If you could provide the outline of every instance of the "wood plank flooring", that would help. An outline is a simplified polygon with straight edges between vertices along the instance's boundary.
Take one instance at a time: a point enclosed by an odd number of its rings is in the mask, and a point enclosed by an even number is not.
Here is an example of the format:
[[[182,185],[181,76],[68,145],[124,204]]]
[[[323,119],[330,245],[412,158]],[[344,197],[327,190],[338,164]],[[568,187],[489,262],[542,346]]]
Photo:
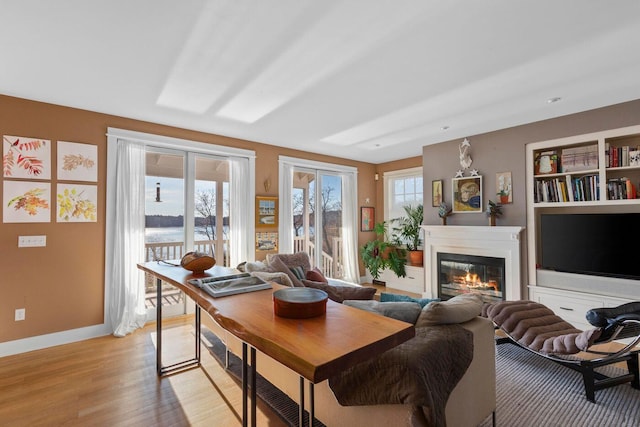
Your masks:
[[[206,349],[202,350],[202,367],[159,379],[155,370],[155,322],[123,338],[108,336],[7,357],[0,358],[0,426],[42,426],[240,426],[242,412],[241,385],[211,357]],[[163,322],[163,363],[167,365],[193,356],[193,316],[181,316]],[[257,419],[257,426],[284,427],[285,423],[259,400]]]

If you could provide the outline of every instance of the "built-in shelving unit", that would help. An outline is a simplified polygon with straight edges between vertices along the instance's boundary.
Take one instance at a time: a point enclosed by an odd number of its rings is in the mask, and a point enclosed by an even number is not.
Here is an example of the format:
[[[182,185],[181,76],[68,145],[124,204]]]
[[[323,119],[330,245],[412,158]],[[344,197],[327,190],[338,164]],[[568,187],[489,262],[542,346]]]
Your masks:
[[[640,212],[640,125],[593,133],[528,144],[526,148],[527,224],[529,298],[564,311],[564,315],[573,310],[583,319],[584,309],[624,302],[634,297],[633,293],[640,293],[640,283],[628,280],[560,273],[537,269],[540,253],[537,243],[539,239],[539,218],[542,213]]]

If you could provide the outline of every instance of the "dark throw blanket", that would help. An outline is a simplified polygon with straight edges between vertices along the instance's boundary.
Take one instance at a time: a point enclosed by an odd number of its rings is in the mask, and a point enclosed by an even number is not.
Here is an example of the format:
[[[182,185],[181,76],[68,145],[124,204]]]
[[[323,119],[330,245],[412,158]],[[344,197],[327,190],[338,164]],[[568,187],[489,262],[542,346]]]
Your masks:
[[[445,407],[450,394],[466,371],[473,358],[473,333],[458,325],[441,325],[416,328],[416,336],[408,341],[372,360],[359,364],[337,376],[329,379],[329,385],[341,405],[348,406],[387,404],[414,404],[414,426],[437,427],[446,426]]]

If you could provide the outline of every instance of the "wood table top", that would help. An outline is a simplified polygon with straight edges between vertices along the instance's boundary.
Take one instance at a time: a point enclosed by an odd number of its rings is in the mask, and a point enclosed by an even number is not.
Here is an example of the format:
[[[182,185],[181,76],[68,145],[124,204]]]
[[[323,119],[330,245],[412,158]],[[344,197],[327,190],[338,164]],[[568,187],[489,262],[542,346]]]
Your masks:
[[[153,261],[139,264],[139,268],[181,289],[225,329],[243,341],[293,370],[311,382],[318,383],[348,368],[382,353],[412,338],[415,334],[414,325],[327,300],[326,315],[304,319],[294,319],[279,317],[274,314],[273,292],[285,287],[275,283],[271,289],[214,298],[186,281],[196,277],[182,267],[163,264]],[[215,266],[205,272],[205,276],[220,276],[238,273],[235,269]]]

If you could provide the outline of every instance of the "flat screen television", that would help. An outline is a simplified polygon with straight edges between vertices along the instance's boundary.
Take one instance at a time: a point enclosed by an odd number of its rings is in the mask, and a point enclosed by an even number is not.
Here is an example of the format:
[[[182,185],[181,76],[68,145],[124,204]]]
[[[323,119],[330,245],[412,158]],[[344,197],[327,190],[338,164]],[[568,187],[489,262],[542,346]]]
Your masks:
[[[540,219],[541,259],[540,267],[544,269],[573,273],[632,279],[640,280],[640,259],[636,246],[640,241],[640,213],[611,213],[609,214],[541,214]]]

